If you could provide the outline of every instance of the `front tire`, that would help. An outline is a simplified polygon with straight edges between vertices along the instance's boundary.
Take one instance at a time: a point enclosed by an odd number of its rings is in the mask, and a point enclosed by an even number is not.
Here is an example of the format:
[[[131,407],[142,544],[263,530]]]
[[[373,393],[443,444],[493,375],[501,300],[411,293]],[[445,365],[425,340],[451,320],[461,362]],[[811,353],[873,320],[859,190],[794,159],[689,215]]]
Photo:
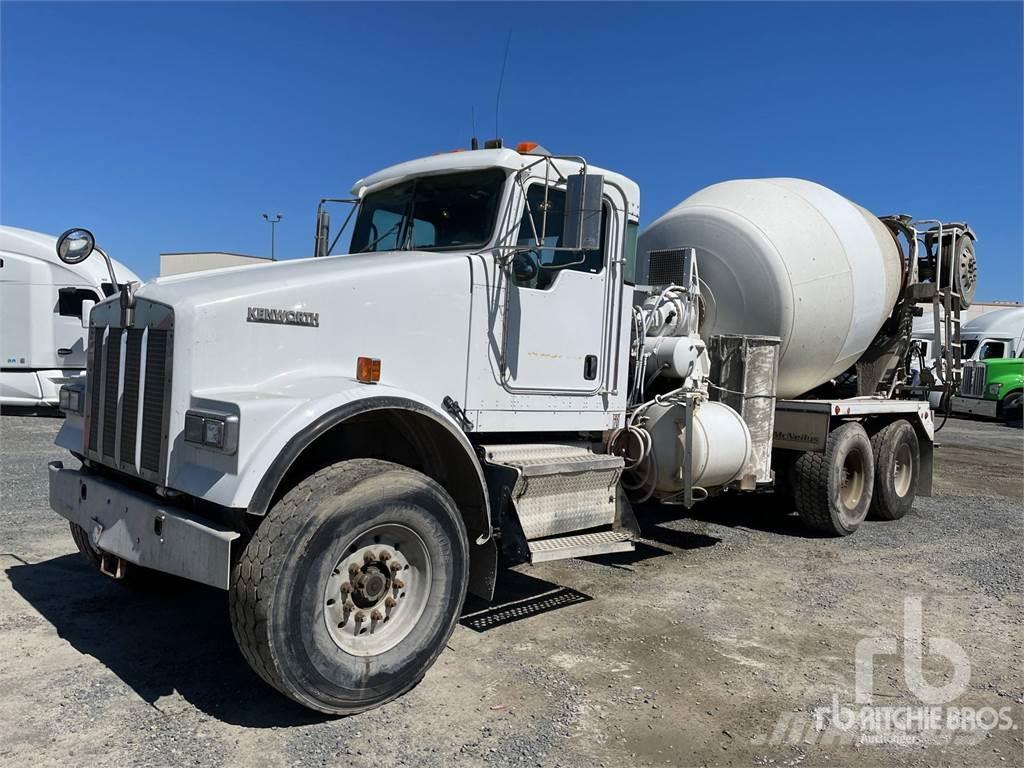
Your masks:
[[[853,533],[866,518],[872,498],[874,466],[870,441],[863,427],[856,422],[848,422],[829,433],[825,453],[807,452],[797,458],[793,468],[794,486],[794,497],[798,514],[805,523],[814,529],[833,536],[844,536]]]
[[[886,426],[870,438],[875,463],[874,486],[870,509],[871,516],[875,519],[894,521],[902,518],[913,507],[920,468],[920,448],[916,433],[909,422],[901,419]]]
[[[414,687],[440,654],[458,621],[468,582],[468,543],[463,521],[453,500],[435,481],[413,470],[385,461],[358,459],[332,465],[303,480],[272,507],[233,568],[230,605],[233,630],[240,649],[252,668],[269,684],[304,707],[331,714],[354,714],[386,703]]]

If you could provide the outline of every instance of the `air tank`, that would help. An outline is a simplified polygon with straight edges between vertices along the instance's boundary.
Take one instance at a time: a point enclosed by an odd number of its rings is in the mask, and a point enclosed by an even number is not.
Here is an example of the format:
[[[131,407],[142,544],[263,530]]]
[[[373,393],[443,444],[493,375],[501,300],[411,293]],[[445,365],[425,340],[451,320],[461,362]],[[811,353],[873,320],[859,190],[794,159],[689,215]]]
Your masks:
[[[699,333],[706,339],[719,334],[769,335],[782,338],[777,395],[783,398],[799,397],[844,371],[860,357],[891,313],[900,292],[903,269],[901,252],[888,228],[870,212],[821,185],[801,179],[777,178],[725,181],[700,190],[653,222],[639,235],[640,254],[653,250],[695,247],[705,311]]]

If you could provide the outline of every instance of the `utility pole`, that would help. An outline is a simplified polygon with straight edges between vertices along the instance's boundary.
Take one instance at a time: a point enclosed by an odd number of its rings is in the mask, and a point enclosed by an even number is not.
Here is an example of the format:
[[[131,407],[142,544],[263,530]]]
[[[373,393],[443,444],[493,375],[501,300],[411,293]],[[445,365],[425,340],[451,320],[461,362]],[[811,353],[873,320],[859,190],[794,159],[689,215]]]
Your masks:
[[[267,213],[263,213],[262,216],[271,226],[271,259],[272,261],[276,260],[275,247],[275,226],[282,219],[282,215],[278,213],[275,218],[271,219]]]

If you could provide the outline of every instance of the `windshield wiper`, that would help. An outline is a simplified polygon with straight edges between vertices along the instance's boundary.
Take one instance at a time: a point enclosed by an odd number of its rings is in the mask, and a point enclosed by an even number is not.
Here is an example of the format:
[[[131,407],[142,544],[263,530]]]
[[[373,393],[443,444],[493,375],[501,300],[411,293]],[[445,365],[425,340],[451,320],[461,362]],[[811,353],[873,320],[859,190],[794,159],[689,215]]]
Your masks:
[[[397,222],[388,230],[385,233],[366,245],[359,253],[364,253],[368,251],[377,244],[400,228],[402,222],[401,220]]]

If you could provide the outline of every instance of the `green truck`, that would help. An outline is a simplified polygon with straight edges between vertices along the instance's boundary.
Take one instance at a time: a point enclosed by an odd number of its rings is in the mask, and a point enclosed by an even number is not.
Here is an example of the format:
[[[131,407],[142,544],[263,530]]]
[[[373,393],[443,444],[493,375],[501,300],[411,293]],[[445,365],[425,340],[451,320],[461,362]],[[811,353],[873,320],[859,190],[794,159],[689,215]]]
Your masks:
[[[959,395],[953,398],[953,410],[976,415],[1002,419],[1009,425],[1020,425],[1022,418],[1022,405],[1024,401],[1024,356],[964,361],[963,377]]]

